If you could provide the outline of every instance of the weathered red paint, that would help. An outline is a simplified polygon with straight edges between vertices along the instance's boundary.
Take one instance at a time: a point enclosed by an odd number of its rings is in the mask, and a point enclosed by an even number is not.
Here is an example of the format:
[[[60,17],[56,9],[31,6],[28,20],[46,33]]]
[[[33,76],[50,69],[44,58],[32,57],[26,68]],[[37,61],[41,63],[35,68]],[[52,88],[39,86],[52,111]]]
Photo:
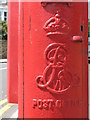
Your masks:
[[[7,50],[8,50],[7,54],[8,52],[7,57],[7,85],[8,83],[7,88],[7,94],[8,102],[11,103],[18,103],[18,22],[19,6],[19,2],[8,2],[8,46]]]
[[[88,24],[87,3],[70,3],[70,5],[66,3],[54,3],[52,2],[43,4],[39,2],[35,3],[20,3],[20,21],[19,44],[19,118],[88,118],[88,70],[87,43],[88,45],[87,38],[87,28]]]

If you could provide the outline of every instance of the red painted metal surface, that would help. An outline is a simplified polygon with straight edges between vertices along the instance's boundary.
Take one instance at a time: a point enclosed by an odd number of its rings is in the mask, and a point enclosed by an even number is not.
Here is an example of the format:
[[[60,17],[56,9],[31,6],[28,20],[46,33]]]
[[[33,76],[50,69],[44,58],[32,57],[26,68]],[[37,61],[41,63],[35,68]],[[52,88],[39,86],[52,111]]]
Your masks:
[[[8,47],[7,51],[8,49],[7,64],[7,94],[8,102],[11,103],[18,103],[18,18],[19,6],[19,2],[8,2]]]
[[[41,2],[35,3],[20,3],[20,19],[19,17],[20,22],[19,43],[19,118],[88,118],[88,69],[87,44],[88,46],[87,37],[88,16],[87,11],[87,3],[69,3],[71,4],[63,3],[52,3],[54,2],[46,3],[39,3]]]

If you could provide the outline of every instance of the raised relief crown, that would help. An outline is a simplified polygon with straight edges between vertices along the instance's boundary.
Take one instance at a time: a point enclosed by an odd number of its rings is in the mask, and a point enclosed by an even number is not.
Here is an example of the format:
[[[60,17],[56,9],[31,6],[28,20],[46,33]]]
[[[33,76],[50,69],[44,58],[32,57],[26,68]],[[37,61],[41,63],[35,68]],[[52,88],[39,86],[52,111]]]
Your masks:
[[[52,17],[48,20],[46,22],[43,28],[45,28],[43,29],[47,32],[47,36],[52,35],[60,35],[67,34],[68,30],[69,30],[69,26],[67,22],[61,18],[60,14],[57,10],[57,12],[54,17]]]

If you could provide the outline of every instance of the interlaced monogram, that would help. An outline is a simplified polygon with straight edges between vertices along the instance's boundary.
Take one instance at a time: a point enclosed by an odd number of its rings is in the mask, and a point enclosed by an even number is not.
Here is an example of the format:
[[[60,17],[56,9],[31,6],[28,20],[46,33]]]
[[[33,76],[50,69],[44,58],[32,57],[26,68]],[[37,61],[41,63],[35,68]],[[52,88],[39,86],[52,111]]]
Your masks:
[[[54,43],[50,44],[45,50],[45,53],[44,53],[47,64],[47,66],[44,71],[42,76],[38,76],[36,79],[38,87],[41,88],[46,89],[52,93],[59,94],[60,94],[66,91],[70,88],[72,76],[65,68],[66,67],[67,53],[65,45],[60,43]]]

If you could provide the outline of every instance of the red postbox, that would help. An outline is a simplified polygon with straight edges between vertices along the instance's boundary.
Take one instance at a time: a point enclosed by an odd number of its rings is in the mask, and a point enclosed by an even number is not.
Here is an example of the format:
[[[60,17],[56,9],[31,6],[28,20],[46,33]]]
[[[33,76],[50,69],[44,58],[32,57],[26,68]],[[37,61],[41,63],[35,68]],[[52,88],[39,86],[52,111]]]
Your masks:
[[[87,55],[88,55],[87,47],[88,43],[87,38],[88,15],[87,10],[87,3],[83,2],[55,2],[32,2],[30,3],[20,3],[20,15],[19,22],[20,20],[19,43],[19,96],[18,100],[19,106],[19,118],[88,118],[88,63],[88,59]]]
[[[7,85],[8,83],[7,88],[7,94],[8,102],[11,103],[17,103],[18,101],[18,23],[19,7],[19,2],[8,2],[8,52],[7,56],[8,54],[7,59]]]

